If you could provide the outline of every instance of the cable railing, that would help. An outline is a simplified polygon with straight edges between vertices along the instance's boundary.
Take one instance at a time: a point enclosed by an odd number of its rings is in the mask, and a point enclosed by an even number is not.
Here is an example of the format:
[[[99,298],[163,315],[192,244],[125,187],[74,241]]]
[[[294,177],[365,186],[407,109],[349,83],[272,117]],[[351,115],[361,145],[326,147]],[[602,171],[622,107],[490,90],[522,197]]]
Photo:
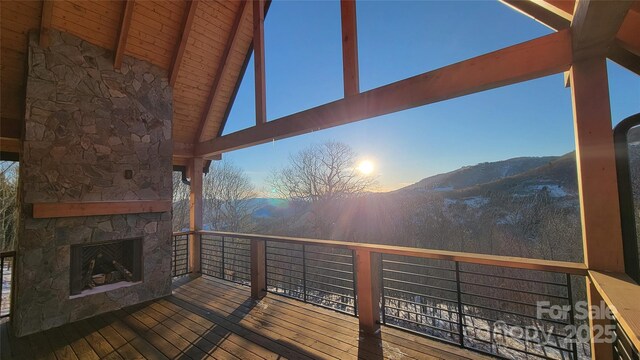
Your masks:
[[[354,267],[354,254],[352,250],[305,244],[294,244],[270,240],[266,244],[266,275],[267,291],[304,301],[352,315],[357,315],[356,292],[356,281]]]
[[[215,277],[245,285],[251,285],[250,248],[250,240],[225,236],[217,236],[205,233],[201,233],[201,270],[202,274]]]
[[[12,294],[15,263],[15,251],[10,251],[8,252],[0,252],[0,257],[0,318],[8,317],[10,315]]]
[[[205,231],[199,231],[201,270],[203,274],[251,286],[253,294],[269,292],[357,316],[362,332],[375,332],[383,324],[502,358],[579,359],[590,357],[589,343],[579,343],[572,329],[584,324],[576,320],[572,311],[575,298],[574,284],[583,280],[587,272],[584,264],[401,247],[336,241]],[[540,309],[554,309],[540,315]]]
[[[448,261],[382,254],[382,322],[387,325],[397,327],[488,354],[508,358],[528,357],[547,359],[570,359],[587,358],[589,354],[585,344],[577,344],[571,330],[577,325],[572,312],[573,299],[571,274]],[[539,314],[542,307],[562,310],[554,314],[553,318]]]
[[[171,271],[172,277],[175,277],[187,275],[189,272],[189,236],[192,236],[193,232],[183,232],[179,233],[174,233],[172,237],[172,264]]]

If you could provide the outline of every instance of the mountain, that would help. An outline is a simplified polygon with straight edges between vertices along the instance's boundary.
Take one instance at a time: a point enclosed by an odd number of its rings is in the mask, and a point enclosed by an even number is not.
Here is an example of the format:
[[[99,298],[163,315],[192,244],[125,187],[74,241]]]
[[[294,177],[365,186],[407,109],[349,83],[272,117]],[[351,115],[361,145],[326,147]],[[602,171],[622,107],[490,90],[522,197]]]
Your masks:
[[[473,166],[466,166],[454,171],[429,177],[421,180],[416,183],[393,192],[447,192],[471,187],[518,175],[549,164],[559,159],[556,155],[548,157],[524,157],[514,158],[502,161],[481,163]]]

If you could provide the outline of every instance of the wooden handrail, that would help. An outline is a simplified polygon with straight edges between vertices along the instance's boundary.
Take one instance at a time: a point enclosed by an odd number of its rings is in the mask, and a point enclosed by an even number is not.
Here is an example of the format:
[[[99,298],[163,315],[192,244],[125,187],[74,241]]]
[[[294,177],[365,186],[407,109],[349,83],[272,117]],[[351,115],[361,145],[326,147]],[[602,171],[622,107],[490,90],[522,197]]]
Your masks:
[[[567,262],[516,257],[438,250],[374,244],[349,242],[332,240],[322,240],[291,237],[212,231],[200,231],[201,234],[205,234],[253,240],[265,240],[303,244],[327,246],[387,254],[402,255],[416,257],[486,265],[563,273],[587,276],[587,268],[585,264],[581,263]]]
[[[607,305],[611,310],[618,322],[630,339],[636,349],[640,349],[640,308],[637,302],[640,297],[640,286],[631,279],[628,275],[621,273],[609,273],[589,270],[587,274]]]

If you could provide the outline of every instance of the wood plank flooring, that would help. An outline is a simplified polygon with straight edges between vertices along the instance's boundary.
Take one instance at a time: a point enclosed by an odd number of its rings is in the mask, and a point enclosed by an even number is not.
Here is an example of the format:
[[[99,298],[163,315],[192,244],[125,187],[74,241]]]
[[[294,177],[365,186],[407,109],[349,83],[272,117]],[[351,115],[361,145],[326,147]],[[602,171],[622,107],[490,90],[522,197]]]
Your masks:
[[[488,358],[476,353],[395,329],[383,326],[380,337],[359,337],[357,318],[273,294],[258,302],[251,301],[249,288],[213,278],[202,277],[191,280],[185,278],[175,283],[173,295],[98,316],[32,335],[20,338],[12,337],[9,322],[0,323],[0,355],[2,359],[259,359],[472,359]]]

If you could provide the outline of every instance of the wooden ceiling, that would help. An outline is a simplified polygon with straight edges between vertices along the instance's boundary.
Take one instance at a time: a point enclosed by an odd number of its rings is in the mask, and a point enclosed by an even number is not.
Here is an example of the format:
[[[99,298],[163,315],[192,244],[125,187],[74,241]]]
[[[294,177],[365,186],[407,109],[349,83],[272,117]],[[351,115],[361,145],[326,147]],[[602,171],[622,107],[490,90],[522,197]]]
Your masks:
[[[1,3],[1,74],[2,86],[1,97],[2,137],[19,137],[24,100],[24,84],[28,32],[47,27],[70,33],[99,46],[113,50],[116,58],[122,54],[145,60],[167,70],[174,88],[174,102],[173,137],[179,148],[184,149],[184,145],[211,139],[217,136],[226,117],[229,105],[251,46],[253,30],[252,8],[241,1],[217,0],[186,1],[182,0],[152,0],[126,1],[84,0],[80,1],[58,0],[48,2],[38,1],[3,1]]]
[[[466,65],[484,60],[479,57],[426,74],[363,93],[359,91],[355,8],[350,0],[342,0],[343,49],[345,89],[345,99],[265,123],[264,106],[259,100],[264,100],[264,77],[257,76],[257,125],[237,133],[221,136],[232,101],[253,46],[253,38],[256,33],[258,56],[263,52],[262,20],[256,21],[259,26],[254,27],[254,18],[263,19],[264,1],[216,0],[58,0],[52,1],[4,0],[0,2],[1,18],[1,100],[0,115],[2,119],[0,134],[2,138],[19,138],[24,104],[24,83],[28,32],[51,28],[71,33],[92,43],[114,51],[114,65],[127,55],[148,61],[167,70],[174,89],[174,158],[204,157],[211,158],[227,151],[365,118],[374,113],[399,110],[402,106],[383,106],[398,93],[393,89],[413,84],[422,87],[436,75],[449,74],[452,69],[463,69],[450,75],[456,78],[465,73]],[[631,70],[640,74],[640,0],[635,0],[631,6],[613,42],[605,44],[610,58]],[[506,4],[560,32],[568,29],[572,24],[575,0],[501,0]],[[256,56],[256,74],[264,74],[264,57]],[[440,85],[431,97],[438,101],[444,99],[436,94],[444,91]],[[425,105],[425,99],[407,105],[412,106]],[[507,53],[527,48],[523,45],[512,50],[504,49]],[[459,96],[460,90],[446,96]]]

